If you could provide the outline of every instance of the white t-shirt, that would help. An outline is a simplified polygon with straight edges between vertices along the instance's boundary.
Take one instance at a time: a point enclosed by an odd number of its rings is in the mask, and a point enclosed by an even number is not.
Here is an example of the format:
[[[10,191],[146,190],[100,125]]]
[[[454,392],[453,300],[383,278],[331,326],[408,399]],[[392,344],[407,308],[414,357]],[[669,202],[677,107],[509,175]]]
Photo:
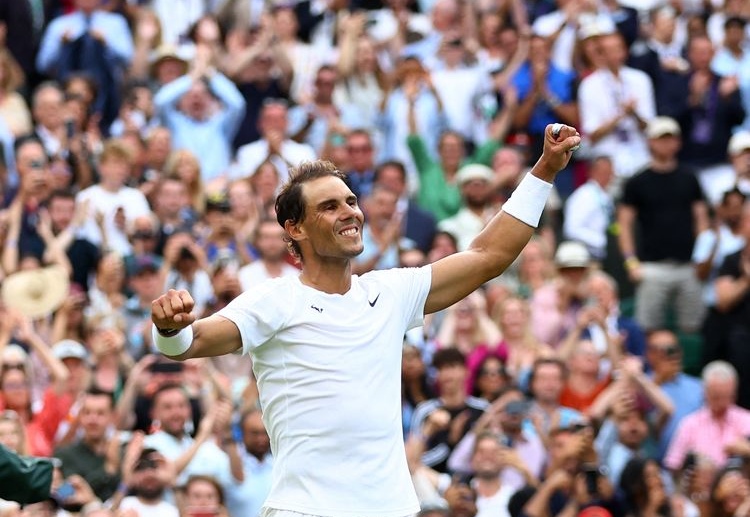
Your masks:
[[[422,324],[425,303],[431,284],[431,266],[375,271],[353,278],[350,290],[344,295],[325,293],[304,285],[297,276],[273,279],[239,296],[218,314],[234,322],[240,331],[244,353],[251,353],[266,425],[274,458],[273,484],[265,507],[321,516],[399,517],[419,512],[419,506],[407,466],[402,436],[400,383],[402,344],[406,330]]]
[[[103,213],[105,228],[107,235],[109,247],[122,255],[130,254],[131,247],[126,234],[114,224],[117,210],[121,208],[124,212],[126,221],[131,221],[138,217],[144,216],[150,213],[150,208],[146,199],[142,192],[130,187],[122,187],[115,193],[106,190],[97,184],[87,188],[77,194],[76,204],[89,203],[88,209],[89,215],[81,231],[82,237],[97,245],[102,244],[102,236],[93,216],[98,212]]]
[[[238,272],[238,278],[243,291],[254,288],[263,282],[272,278],[269,274],[265,265],[261,260],[257,260],[240,268]],[[300,270],[289,264],[283,263],[280,277],[293,276],[299,276]]]
[[[143,504],[136,496],[127,496],[120,502],[120,510],[125,511],[131,509],[135,510],[138,516],[139,517],[179,517],[179,512],[175,506],[165,501],[160,501],[159,503],[152,505]]]

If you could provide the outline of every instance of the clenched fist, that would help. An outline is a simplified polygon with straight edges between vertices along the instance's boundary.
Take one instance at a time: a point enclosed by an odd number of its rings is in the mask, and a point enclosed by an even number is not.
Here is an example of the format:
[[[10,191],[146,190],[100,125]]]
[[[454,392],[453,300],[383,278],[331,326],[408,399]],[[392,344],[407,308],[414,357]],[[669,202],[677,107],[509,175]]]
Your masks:
[[[195,303],[190,294],[185,290],[178,290],[171,289],[152,302],[151,311],[151,317],[154,324],[158,330],[163,332],[175,330],[180,330],[190,325],[196,320],[196,316],[191,313],[194,307]]]

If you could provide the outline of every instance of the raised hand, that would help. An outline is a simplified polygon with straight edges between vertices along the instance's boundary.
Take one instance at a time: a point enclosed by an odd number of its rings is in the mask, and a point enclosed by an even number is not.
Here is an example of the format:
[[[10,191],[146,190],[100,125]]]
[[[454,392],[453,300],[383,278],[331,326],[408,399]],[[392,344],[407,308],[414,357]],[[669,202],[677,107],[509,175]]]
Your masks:
[[[171,289],[152,302],[151,318],[156,328],[162,331],[176,330],[180,330],[190,325],[196,320],[196,316],[192,313],[195,303],[190,294],[185,290],[178,290]]]
[[[545,130],[545,139],[542,159],[556,172],[561,170],[566,166],[572,155],[572,152],[576,150],[581,142],[581,136],[575,128],[564,124],[549,124]]]

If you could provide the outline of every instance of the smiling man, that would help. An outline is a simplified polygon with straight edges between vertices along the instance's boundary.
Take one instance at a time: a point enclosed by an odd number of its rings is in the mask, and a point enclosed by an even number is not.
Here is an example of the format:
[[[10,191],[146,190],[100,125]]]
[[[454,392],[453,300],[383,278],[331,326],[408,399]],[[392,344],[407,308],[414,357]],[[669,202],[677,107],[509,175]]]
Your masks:
[[[401,517],[420,511],[409,473],[402,439],[400,379],[403,336],[406,330],[422,324],[423,315],[449,307],[504,271],[526,244],[538,222],[555,174],[565,166],[581,138],[572,126],[548,125],[543,156],[506,204],[466,250],[424,267],[375,271],[359,276],[352,274],[352,260],[363,251],[362,230],[365,218],[342,173],[327,161],[301,164],[276,199],[277,219],[287,233],[289,245],[303,266],[299,277],[273,279],[239,296],[219,313],[197,321],[191,311],[194,304],[189,292],[170,290],[152,303],[155,342],[163,353],[179,360],[238,352],[251,354],[274,459],[272,490],[265,504],[265,517],[284,517],[299,513],[316,516]]]

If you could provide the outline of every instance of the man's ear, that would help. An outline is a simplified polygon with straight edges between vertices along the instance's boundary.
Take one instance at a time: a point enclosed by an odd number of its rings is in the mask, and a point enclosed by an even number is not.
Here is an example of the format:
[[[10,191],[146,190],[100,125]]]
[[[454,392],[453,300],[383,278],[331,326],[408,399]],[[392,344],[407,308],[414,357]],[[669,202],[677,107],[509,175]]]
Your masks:
[[[305,239],[305,233],[301,226],[299,222],[295,224],[290,220],[286,220],[284,224],[284,228],[287,233],[291,239],[297,242]]]

